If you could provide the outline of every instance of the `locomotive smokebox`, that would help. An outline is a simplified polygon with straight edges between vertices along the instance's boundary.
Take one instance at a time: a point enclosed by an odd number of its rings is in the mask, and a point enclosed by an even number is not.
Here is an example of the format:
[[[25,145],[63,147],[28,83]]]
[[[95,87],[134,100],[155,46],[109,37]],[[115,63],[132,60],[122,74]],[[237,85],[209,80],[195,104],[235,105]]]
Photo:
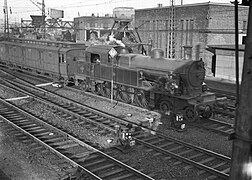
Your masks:
[[[153,49],[150,53],[151,58],[158,58],[156,59],[160,58],[163,58],[164,56],[164,51],[161,49]]]

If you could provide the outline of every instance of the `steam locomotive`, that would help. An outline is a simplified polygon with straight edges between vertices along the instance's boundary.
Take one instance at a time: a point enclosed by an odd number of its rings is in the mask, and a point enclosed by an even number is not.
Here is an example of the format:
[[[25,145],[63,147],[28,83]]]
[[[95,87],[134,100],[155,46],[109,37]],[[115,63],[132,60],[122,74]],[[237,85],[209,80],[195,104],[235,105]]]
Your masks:
[[[114,99],[146,108],[155,109],[159,109],[161,113],[178,112],[183,113],[185,119],[189,121],[194,121],[200,117],[209,118],[212,113],[212,107],[216,100],[215,94],[207,92],[203,84],[205,77],[204,63],[202,61],[184,60],[173,60],[164,58],[164,52],[159,49],[153,49],[148,56],[140,54],[133,53],[130,48],[114,45],[96,45],[87,47],[82,44],[32,40],[18,39],[13,39],[10,41],[0,41],[0,64],[6,65],[32,72],[40,73],[48,75],[60,80],[66,84],[70,82],[74,83],[84,91],[90,91],[99,95]]]

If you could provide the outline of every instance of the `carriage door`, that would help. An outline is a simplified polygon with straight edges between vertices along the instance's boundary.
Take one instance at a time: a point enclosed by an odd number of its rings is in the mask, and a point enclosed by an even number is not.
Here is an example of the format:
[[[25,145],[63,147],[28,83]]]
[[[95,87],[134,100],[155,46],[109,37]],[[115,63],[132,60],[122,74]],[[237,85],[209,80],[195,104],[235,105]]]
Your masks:
[[[59,56],[59,73],[61,76],[66,77],[67,75],[67,69],[66,58],[64,53],[60,53]]]

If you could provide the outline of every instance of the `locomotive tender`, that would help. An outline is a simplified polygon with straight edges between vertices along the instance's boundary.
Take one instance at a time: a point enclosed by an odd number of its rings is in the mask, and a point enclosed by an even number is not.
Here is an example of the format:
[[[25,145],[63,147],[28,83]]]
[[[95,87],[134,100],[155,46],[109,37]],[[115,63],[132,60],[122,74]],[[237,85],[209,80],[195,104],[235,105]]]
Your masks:
[[[201,61],[167,59],[163,57],[163,51],[159,49],[154,49],[150,52],[150,56],[132,53],[130,48],[114,45],[96,45],[88,47],[71,43],[61,43],[45,41],[18,39],[13,39],[10,41],[0,41],[0,54],[1,56],[0,63],[6,65],[21,69],[25,69],[32,72],[43,73],[61,80],[65,83],[73,82],[78,86],[85,91],[91,91],[100,95],[110,98],[112,93],[114,99],[147,108],[158,109],[165,114],[170,111],[183,113],[185,119],[189,121],[193,121],[201,117],[209,118],[212,113],[212,108],[216,99],[215,94],[205,91],[203,84],[205,77],[204,63]],[[116,54],[114,58],[110,53],[112,49]]]

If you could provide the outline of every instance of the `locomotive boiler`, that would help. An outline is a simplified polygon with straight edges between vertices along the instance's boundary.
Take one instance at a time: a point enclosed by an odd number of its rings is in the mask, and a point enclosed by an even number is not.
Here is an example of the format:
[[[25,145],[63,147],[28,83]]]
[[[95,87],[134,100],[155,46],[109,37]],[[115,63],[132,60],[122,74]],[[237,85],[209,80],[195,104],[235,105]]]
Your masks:
[[[154,109],[159,109],[162,113],[166,114],[170,111],[183,113],[186,120],[193,121],[200,117],[209,118],[212,113],[212,107],[215,102],[215,94],[205,91],[203,84],[205,77],[204,61],[182,60],[167,59],[163,57],[164,52],[159,49],[155,49],[150,52],[150,56],[132,53],[131,49],[123,47],[110,45],[97,45],[89,47],[85,50],[86,57],[77,61],[77,70],[74,78],[76,85],[81,87],[84,91],[92,91],[103,96],[110,98],[112,93],[114,99],[125,102],[134,104],[142,107]],[[117,55],[113,59],[110,53],[112,49],[116,51]]]

